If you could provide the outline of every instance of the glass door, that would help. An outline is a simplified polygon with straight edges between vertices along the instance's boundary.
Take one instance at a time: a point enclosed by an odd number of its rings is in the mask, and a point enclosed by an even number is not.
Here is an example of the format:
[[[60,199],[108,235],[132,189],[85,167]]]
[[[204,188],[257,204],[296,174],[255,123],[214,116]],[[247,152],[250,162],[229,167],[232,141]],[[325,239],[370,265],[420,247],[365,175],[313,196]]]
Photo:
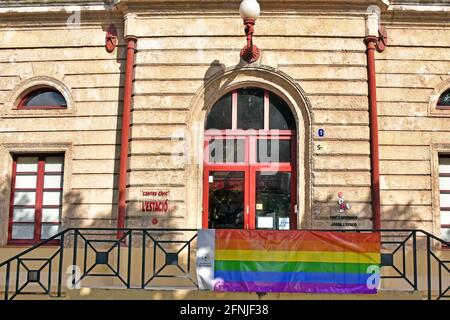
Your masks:
[[[292,181],[290,172],[255,171],[255,176],[255,229],[262,229],[285,230],[290,230],[292,212],[293,212],[291,192],[291,187]]]
[[[296,204],[295,167],[292,155],[295,154],[295,137],[287,135],[275,135],[261,134],[251,138],[250,144],[253,149],[250,154],[250,212],[252,216],[251,228],[256,229],[288,230],[297,228],[296,213]]]
[[[248,228],[248,215],[246,215],[248,206],[247,191],[248,187],[247,182],[247,171],[215,171],[208,172],[208,219],[209,223],[208,228],[215,229],[241,229]]]

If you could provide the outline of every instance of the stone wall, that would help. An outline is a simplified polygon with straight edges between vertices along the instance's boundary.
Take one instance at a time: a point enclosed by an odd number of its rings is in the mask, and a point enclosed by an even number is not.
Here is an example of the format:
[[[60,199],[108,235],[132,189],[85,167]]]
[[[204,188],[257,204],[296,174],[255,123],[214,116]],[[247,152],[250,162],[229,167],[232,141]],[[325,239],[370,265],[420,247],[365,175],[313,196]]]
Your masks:
[[[363,39],[365,35],[365,16],[359,12],[346,13],[333,12],[328,15],[292,14],[285,18],[267,13],[258,20],[256,26],[255,43],[262,51],[262,56],[254,68],[269,66],[284,73],[303,89],[311,107],[312,126],[305,128],[313,132],[313,137],[305,143],[306,150],[310,145],[313,151],[318,143],[327,144],[328,152],[314,151],[307,161],[311,166],[313,175],[298,183],[311,185],[312,205],[301,212],[300,222],[303,227],[330,228],[330,215],[337,212],[337,193],[343,191],[346,200],[352,203],[352,211],[360,216],[360,227],[370,227],[370,162],[366,59]],[[129,198],[132,204],[128,215],[135,216],[133,225],[140,225],[139,198],[141,189],[160,187],[170,189],[176,194],[172,200],[177,205],[170,220],[161,219],[161,224],[167,226],[180,226],[187,222],[190,227],[201,227],[201,210],[196,203],[199,198],[190,199],[186,187],[190,179],[201,180],[201,176],[186,177],[186,166],[180,158],[179,165],[174,165],[171,159],[172,145],[179,143],[175,138],[193,124],[188,121],[196,95],[210,79],[237,65],[243,67],[238,53],[245,43],[241,19],[234,14],[201,15],[195,14],[195,19],[185,13],[167,17],[164,12],[156,14],[136,14],[130,21],[128,32],[138,37],[135,74],[135,85],[130,166],[132,170],[129,177],[130,188]],[[316,131],[322,127],[326,133],[325,137],[319,138]],[[212,106],[205,103],[202,108],[207,110]],[[225,92],[220,87],[217,98]],[[200,126],[203,127],[204,118],[199,118]],[[305,156],[300,154],[300,164]],[[304,201],[300,196],[299,204]]]
[[[179,7],[157,4],[102,9],[97,12],[82,11],[80,25],[67,26],[70,12],[6,15],[0,22],[0,130],[1,216],[0,243],[4,243],[7,235],[11,165],[11,152],[66,151],[65,195],[63,219],[64,226],[117,226],[117,184],[125,57],[125,34],[137,36],[127,197],[127,227],[152,227],[151,217],[141,212],[140,203],[142,189],[170,189],[171,213],[159,220],[158,227],[201,227],[201,164],[184,161],[190,149],[201,147],[202,131],[193,139],[197,144],[180,149],[195,125],[201,127],[212,101],[235,84],[257,83],[292,98],[290,102],[300,123],[299,166],[299,183],[300,225],[305,228],[330,228],[330,215],[337,213],[337,193],[342,192],[352,207],[348,214],[359,215],[359,228],[371,227],[370,162],[368,95],[365,46],[366,8],[359,0],[357,4],[312,7],[298,6],[292,1],[281,9],[268,5],[255,26],[255,44],[262,50],[262,57],[250,70],[240,62],[239,53],[245,42],[242,21],[237,14],[238,0],[235,6],[214,4],[202,9],[187,5]],[[436,171],[438,151],[450,151],[447,135],[448,114],[434,109],[435,98],[450,85],[449,74],[450,27],[447,20],[433,21],[432,14],[421,20],[415,15],[411,18],[387,11],[383,20],[388,30],[390,44],[385,52],[376,54],[380,133],[382,227],[416,227],[439,232],[439,196]],[[63,111],[25,112],[14,110],[20,94],[29,84],[52,83],[68,94],[69,108]],[[112,22],[119,31],[119,47],[111,54],[104,49],[105,31]],[[204,93],[205,88],[213,79],[220,84],[216,93]],[[285,88],[276,89],[281,77],[286,84]],[[318,137],[318,129],[325,129],[325,137]],[[308,117],[302,117],[302,108],[307,109]]]
[[[123,78],[124,74],[123,20],[121,16],[111,15],[96,16],[94,20],[92,15],[82,13],[79,26],[66,25],[70,13],[40,19],[25,16],[22,21],[7,22],[3,20],[0,25],[0,127],[1,161],[0,165],[2,198],[1,205],[1,242],[4,243],[7,233],[7,224],[9,213],[9,194],[12,163],[11,152],[35,152],[58,151],[66,152],[65,162],[63,222],[64,226],[117,226],[117,173],[119,154]],[[68,110],[37,110],[33,111],[15,110],[18,98],[24,89],[32,85],[59,85],[67,90]],[[111,23],[115,23],[119,33],[120,44],[118,49],[112,53],[107,53],[104,47],[105,30]]]
[[[380,153],[382,220],[382,227],[419,227],[440,234],[440,220],[438,170],[438,152],[450,151],[449,144],[450,112],[436,109],[437,98],[450,86],[450,26],[447,20],[431,22],[396,21],[396,19],[387,17],[385,23],[389,36],[389,46],[385,52],[377,55],[377,83],[378,89]]]

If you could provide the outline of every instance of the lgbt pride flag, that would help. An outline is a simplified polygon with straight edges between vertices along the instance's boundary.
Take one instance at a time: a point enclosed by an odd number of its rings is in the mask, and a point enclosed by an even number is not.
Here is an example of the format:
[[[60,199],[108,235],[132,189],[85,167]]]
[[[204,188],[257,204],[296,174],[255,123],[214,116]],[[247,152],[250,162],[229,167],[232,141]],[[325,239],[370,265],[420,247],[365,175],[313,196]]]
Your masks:
[[[373,294],[377,292],[376,285],[379,281],[380,259],[380,233],[339,232],[240,230],[199,230],[198,239],[197,262],[197,272],[200,289],[207,289],[216,291],[239,292],[292,292],[315,293],[340,293],[345,294],[358,293]]]

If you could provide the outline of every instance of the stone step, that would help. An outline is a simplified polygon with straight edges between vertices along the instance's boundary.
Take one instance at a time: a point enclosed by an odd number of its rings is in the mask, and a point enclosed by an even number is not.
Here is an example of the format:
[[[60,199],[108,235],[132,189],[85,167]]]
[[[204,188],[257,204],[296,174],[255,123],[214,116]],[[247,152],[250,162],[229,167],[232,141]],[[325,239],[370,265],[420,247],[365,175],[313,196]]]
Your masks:
[[[79,290],[73,290],[67,291],[64,299],[71,300],[169,300],[350,300],[422,300],[424,296],[422,292],[418,291],[380,290],[376,295],[368,294],[315,294],[293,293],[268,293],[264,294],[231,292],[226,293],[183,289],[165,290],[122,289],[114,288],[106,288],[102,289],[92,288],[82,288]]]

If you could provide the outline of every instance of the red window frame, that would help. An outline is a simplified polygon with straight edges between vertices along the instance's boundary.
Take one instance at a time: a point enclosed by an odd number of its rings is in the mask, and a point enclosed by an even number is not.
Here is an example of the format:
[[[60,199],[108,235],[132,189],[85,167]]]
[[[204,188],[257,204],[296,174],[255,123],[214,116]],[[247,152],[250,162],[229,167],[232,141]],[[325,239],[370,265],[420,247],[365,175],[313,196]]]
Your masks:
[[[440,207],[440,215],[442,219],[442,215],[445,214],[450,215],[450,207],[443,207],[441,204]],[[439,191],[440,195],[443,194],[450,194],[450,190],[441,189],[439,186]],[[450,173],[441,173],[439,169],[439,178],[442,177],[450,177]],[[450,158],[450,155],[444,154],[439,154],[439,159],[444,158]],[[441,229],[443,229],[450,228],[450,224],[445,224],[441,223]],[[444,246],[445,249],[450,249],[450,246]]]
[[[246,213],[244,216],[244,228],[252,230],[256,229],[256,172],[267,171],[274,171],[272,165],[278,166],[276,172],[291,172],[291,202],[290,229],[293,230],[297,229],[297,180],[296,147],[296,130],[269,130],[269,91],[264,90],[264,130],[243,130],[237,129],[237,98],[238,90],[232,91],[232,128],[228,130],[205,130],[204,149],[203,178],[203,195],[202,202],[203,206],[202,217],[202,228],[207,229],[209,225],[209,176],[211,171],[225,171],[244,172],[245,181],[244,206]],[[209,142],[214,139],[240,139],[245,140],[245,153],[244,162],[220,163],[209,163]],[[257,162],[257,143],[258,139],[287,140],[291,141],[291,161],[288,163],[269,163]]]
[[[61,216],[59,222],[42,222],[43,197],[44,191],[58,191],[63,192],[63,187],[59,188],[44,188],[44,179],[45,175],[61,175],[63,179],[64,172],[64,168],[58,172],[45,172],[45,158],[49,156],[60,156],[64,157],[64,154],[57,153],[53,154],[17,154],[13,155],[13,164],[12,171],[9,215],[8,228],[8,236],[7,243],[10,245],[31,245],[46,240],[41,238],[41,230],[43,224],[48,224],[61,225]],[[13,239],[12,234],[13,224],[31,224],[31,222],[14,222],[14,196],[16,191],[35,191],[35,205],[23,205],[20,207],[29,207],[35,209],[34,222],[34,234],[33,239]],[[17,172],[17,157],[38,157],[37,172]],[[19,175],[36,175],[37,179],[36,184],[36,188],[15,188],[16,178]],[[45,205],[45,208],[59,208],[61,213],[62,206],[62,202],[58,205]],[[59,244],[60,240],[56,239],[48,242],[49,245],[55,244]]]
[[[23,97],[21,99],[17,107],[17,109],[24,110],[32,110],[53,109],[67,109],[67,101],[65,105],[48,105],[36,106],[28,107],[30,106],[25,106],[25,103],[30,96],[40,92],[51,91],[56,92],[62,95],[59,91],[53,88],[49,87],[40,87],[42,88],[35,89],[29,92]]]

